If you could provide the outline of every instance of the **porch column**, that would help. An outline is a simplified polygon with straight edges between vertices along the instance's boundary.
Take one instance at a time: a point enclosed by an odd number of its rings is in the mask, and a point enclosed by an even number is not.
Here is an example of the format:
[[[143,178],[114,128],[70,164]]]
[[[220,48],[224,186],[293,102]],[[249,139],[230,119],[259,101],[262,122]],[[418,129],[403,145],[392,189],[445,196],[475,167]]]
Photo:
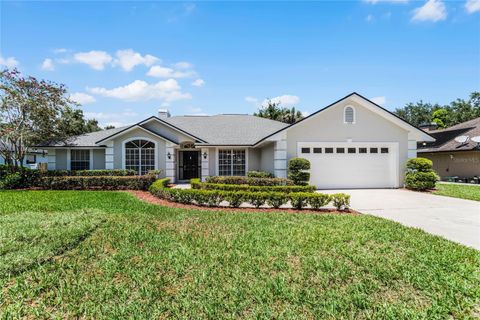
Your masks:
[[[201,180],[204,182],[209,175],[209,156],[210,156],[208,148],[201,148],[201,155],[200,153],[201,159]],[[206,157],[204,156],[205,154],[206,156]]]
[[[54,149],[49,149],[48,152],[47,158],[48,160],[47,165],[47,169],[50,170],[55,170],[56,168],[56,150]]]
[[[287,143],[286,139],[280,139],[282,140],[275,141],[274,148],[274,171],[275,177],[282,178],[286,178],[287,176]]]
[[[167,179],[168,177],[173,184],[176,180],[176,165],[174,144],[173,144],[169,142],[166,145],[166,177]]]
[[[114,169],[114,145],[113,141],[109,141],[106,145],[107,147],[105,150],[105,169],[110,170]]]

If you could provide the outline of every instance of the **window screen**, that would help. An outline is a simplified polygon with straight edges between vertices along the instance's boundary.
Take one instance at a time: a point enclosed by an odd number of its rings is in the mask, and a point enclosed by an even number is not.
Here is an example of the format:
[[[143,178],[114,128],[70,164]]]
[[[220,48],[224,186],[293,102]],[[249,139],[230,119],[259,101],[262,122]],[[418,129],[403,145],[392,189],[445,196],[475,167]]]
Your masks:
[[[345,108],[344,121],[346,123],[353,123],[355,122],[354,115],[354,111],[353,107],[348,106]]]

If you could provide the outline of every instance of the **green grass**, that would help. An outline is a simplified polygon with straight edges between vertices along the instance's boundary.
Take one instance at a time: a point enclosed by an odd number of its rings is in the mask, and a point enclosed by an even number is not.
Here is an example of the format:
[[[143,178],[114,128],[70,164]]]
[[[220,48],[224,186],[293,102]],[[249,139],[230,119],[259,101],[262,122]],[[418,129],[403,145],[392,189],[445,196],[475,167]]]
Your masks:
[[[480,201],[480,186],[476,185],[466,185],[468,184],[463,185],[455,184],[437,183],[436,188],[434,194],[452,197],[458,198],[465,199]]]
[[[165,208],[140,202],[128,194],[116,192],[36,191],[0,192],[0,228],[2,237],[19,246],[18,250],[11,246],[9,259],[0,260],[4,272],[0,278],[0,318],[77,318],[244,318],[347,318],[412,319],[474,318],[478,313],[480,294],[480,255],[477,251],[399,224],[371,216],[217,212]],[[31,266],[17,272],[15,251]],[[39,228],[39,242],[33,241],[34,228]],[[26,250],[29,245],[34,253]]]

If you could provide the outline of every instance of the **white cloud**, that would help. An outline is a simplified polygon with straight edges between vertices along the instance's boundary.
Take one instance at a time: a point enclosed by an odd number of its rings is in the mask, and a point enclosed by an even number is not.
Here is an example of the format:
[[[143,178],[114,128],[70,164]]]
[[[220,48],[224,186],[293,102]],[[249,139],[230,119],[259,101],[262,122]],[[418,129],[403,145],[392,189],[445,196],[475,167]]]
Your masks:
[[[373,102],[381,106],[383,106],[386,102],[386,97],[384,96],[377,96],[379,97],[374,97],[370,99]]]
[[[53,60],[49,58],[45,58],[41,66],[41,69],[44,70],[49,71],[53,71],[55,68]]]
[[[85,93],[77,92],[70,95],[70,99],[82,105],[83,105],[95,102],[97,100],[92,96]]]
[[[245,97],[245,101],[249,103],[258,104],[258,99],[254,97],[250,96],[246,96],[248,97]]]
[[[0,55],[0,66],[6,67],[9,68],[13,68],[18,66],[19,64],[18,60],[17,60],[13,57],[4,58],[4,57]]]
[[[105,51],[101,51],[91,50],[93,51],[85,52],[81,52],[74,54],[74,57],[75,61],[89,65],[92,69],[98,70],[102,70],[104,69],[106,64],[108,64],[112,61],[112,57],[106,52]]]
[[[174,69],[157,65],[156,66],[152,66],[147,73],[148,76],[156,77],[161,78],[183,78],[192,77],[196,75],[196,73],[192,70],[179,71]]]
[[[189,69],[193,67],[194,66],[190,63],[185,61],[181,61],[181,62],[176,63],[174,66],[179,69]]]
[[[201,87],[205,85],[205,81],[202,79],[196,79],[196,80],[192,82],[192,85],[197,87]]]
[[[269,100],[274,103],[277,103],[284,106],[291,106],[295,105],[299,103],[300,99],[298,96],[290,95],[284,95],[276,97],[269,99],[265,99],[262,104],[264,107]]]
[[[150,66],[160,60],[156,57],[148,54],[143,56],[139,53],[134,51],[131,49],[127,49],[123,50],[119,50],[115,53],[117,58],[114,61],[114,65],[119,65],[123,70],[127,71],[131,71],[135,66],[140,65]]]
[[[370,4],[385,3],[402,4],[408,3],[410,1],[408,0],[365,0],[363,1]]]
[[[86,88],[90,93],[99,95],[128,101],[149,100],[155,99],[158,100],[163,100],[168,102],[178,100],[192,99],[190,93],[183,93],[178,83],[175,79],[170,79],[151,84],[141,80],[136,80],[127,85],[111,89],[101,88],[103,87]]]
[[[474,13],[480,11],[480,0],[467,0],[465,4],[465,7],[468,13]]]
[[[417,8],[413,10],[413,14],[412,21],[430,21],[435,22],[446,19],[447,15],[445,4],[440,0],[429,0],[421,7]]]
[[[369,14],[368,16],[367,14],[366,21],[369,22],[373,21],[374,18],[372,14]]]
[[[303,117],[308,117],[310,114],[310,112],[306,111],[302,111],[301,113]]]

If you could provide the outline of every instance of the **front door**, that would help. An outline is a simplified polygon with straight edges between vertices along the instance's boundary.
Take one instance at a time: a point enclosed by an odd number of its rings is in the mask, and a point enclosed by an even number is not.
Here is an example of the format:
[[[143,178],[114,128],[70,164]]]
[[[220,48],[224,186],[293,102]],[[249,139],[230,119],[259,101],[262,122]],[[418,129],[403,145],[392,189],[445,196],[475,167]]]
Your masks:
[[[180,157],[179,180],[188,180],[194,178],[199,178],[199,151],[180,151],[181,155]]]

